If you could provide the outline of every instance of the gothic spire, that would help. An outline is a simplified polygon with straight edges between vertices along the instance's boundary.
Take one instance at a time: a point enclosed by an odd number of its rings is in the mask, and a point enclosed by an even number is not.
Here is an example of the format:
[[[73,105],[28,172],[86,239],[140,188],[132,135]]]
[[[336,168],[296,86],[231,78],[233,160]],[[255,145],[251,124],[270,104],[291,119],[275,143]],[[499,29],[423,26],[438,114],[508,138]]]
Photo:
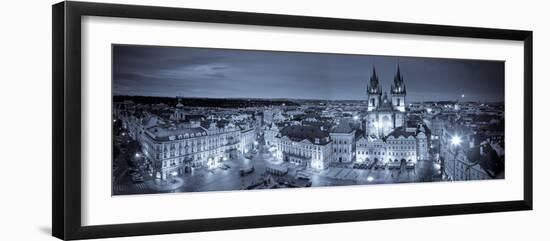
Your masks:
[[[394,77],[394,82],[391,87],[391,90],[392,94],[405,94],[406,92],[406,90],[402,74],[401,73],[399,64],[398,63],[396,75]]]
[[[399,85],[403,83],[403,77],[400,71],[400,67],[398,63],[397,70],[397,72],[394,78],[394,84]]]
[[[376,70],[374,65],[373,68],[372,74],[370,78],[370,83],[371,84],[367,85],[367,90],[368,94],[381,94],[381,88],[379,84],[379,79],[376,73]]]

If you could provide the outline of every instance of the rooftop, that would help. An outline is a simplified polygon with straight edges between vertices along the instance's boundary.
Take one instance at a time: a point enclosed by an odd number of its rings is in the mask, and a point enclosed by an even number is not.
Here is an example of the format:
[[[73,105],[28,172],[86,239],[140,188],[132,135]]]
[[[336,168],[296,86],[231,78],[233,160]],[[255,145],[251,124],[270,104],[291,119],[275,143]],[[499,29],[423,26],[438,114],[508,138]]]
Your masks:
[[[471,162],[473,166],[477,164],[491,177],[494,178],[504,174],[504,157],[499,157],[498,153],[493,149],[491,145],[487,144],[481,144],[483,145],[476,146],[465,151],[469,161]]]
[[[149,136],[158,141],[168,141],[178,139],[190,138],[191,137],[208,135],[207,134],[206,130],[202,127],[179,128],[163,126],[154,126],[147,129]]]
[[[294,141],[301,141],[305,139],[309,140],[310,142],[315,143],[316,139],[320,142],[318,143],[324,145],[331,141],[328,139],[329,135],[328,131],[323,131],[318,127],[314,126],[298,125],[294,125],[285,127],[281,130],[281,136],[285,136]]]
[[[353,132],[353,130],[349,122],[345,121],[343,121],[341,122],[335,126],[331,129],[331,133],[349,133]]]
[[[397,127],[399,128],[395,128],[392,132],[388,134],[388,137],[393,136],[391,137],[398,138],[401,136],[407,138],[411,136],[415,136],[416,134],[416,132],[412,131],[408,131],[407,128],[401,127]]]

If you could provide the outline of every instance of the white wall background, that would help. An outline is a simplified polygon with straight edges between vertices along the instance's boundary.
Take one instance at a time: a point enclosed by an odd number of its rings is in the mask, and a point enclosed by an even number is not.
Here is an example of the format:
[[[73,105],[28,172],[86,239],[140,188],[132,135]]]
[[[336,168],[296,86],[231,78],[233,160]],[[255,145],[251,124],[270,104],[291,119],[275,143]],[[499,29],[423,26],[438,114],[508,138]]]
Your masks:
[[[550,38],[550,19],[547,15],[550,8],[545,1],[456,1],[450,2],[433,0],[365,1],[273,0],[269,1],[239,0],[162,0],[111,0],[110,2],[256,12],[260,12],[425,23],[534,30],[534,40],[534,211],[408,219],[259,229],[122,238],[116,240],[228,240],[236,239],[247,240],[332,240],[346,238],[364,240],[422,239],[427,240],[480,240],[484,239],[513,240],[549,240],[548,223],[550,216],[550,188],[546,174],[550,168],[550,163],[545,158],[545,141],[550,132],[546,119],[550,117],[546,90],[550,88],[550,81],[546,75]],[[10,1],[2,4],[0,19],[0,62],[0,97],[2,137],[0,141],[0,240],[55,240],[50,236],[51,228],[51,6],[55,1],[31,0],[25,1]]]

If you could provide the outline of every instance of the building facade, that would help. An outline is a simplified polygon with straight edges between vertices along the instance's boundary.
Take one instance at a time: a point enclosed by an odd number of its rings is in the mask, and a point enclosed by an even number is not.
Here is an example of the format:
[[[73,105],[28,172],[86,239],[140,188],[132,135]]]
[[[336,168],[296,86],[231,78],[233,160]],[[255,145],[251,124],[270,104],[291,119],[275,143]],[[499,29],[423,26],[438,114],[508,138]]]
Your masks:
[[[444,128],[440,140],[441,144],[441,158],[442,166],[446,179],[456,181],[492,179],[496,177],[503,177],[504,173],[504,156],[499,154],[497,150],[493,147],[496,143],[490,143],[490,140],[484,136],[473,132],[467,128],[460,126],[451,124],[447,124]],[[461,140],[459,143],[451,141],[457,137]]]
[[[141,137],[142,151],[152,164],[153,170],[157,178],[165,179],[170,176],[176,176],[192,170],[192,168],[207,167],[215,167],[221,162],[236,155],[238,151],[243,151],[241,140],[241,130],[231,123],[219,128],[216,123],[212,123],[206,128],[197,123],[183,123],[178,125],[157,125],[146,129]]]
[[[381,137],[388,135],[393,129],[400,127],[405,126],[405,114],[406,106],[405,102],[406,90],[399,66],[397,72],[394,78],[394,82],[391,87],[391,97],[386,93],[382,93],[382,89],[379,82],[379,78],[374,68],[369,84],[367,86],[367,95],[368,101],[367,110],[367,114],[365,119],[366,123],[366,135]]]
[[[276,137],[277,141],[277,147],[276,158],[281,161],[289,162],[303,167],[317,169],[319,170],[327,168],[331,159],[332,149],[332,140],[331,140],[328,132],[321,130],[318,126],[296,125],[283,127],[280,132]]]
[[[405,99],[406,91],[403,76],[399,67],[398,68],[391,87],[390,95],[383,93],[378,76],[374,67],[367,89],[367,109],[361,118],[357,112],[349,113],[355,118],[355,126],[345,117],[332,117],[333,119],[340,118],[333,127],[325,131],[322,127],[297,124],[285,127],[280,130],[273,125],[264,127],[264,135],[267,146],[276,142],[278,153],[277,157],[281,160],[310,167],[315,163],[322,163],[321,167],[326,167],[328,162],[337,163],[359,163],[372,162],[380,164],[391,163],[415,163],[419,160],[430,160],[430,129],[420,120],[412,127],[407,127],[406,117],[407,111]],[[359,123],[363,118],[364,126]]]
[[[387,153],[385,162],[416,162],[418,159],[417,147],[416,130],[409,128],[398,128],[388,135],[385,141],[387,148]]]
[[[368,163],[373,162],[377,163],[386,160],[387,146],[383,139],[369,136],[363,136],[357,141],[356,146],[356,162],[361,163]]]
[[[239,145],[239,151],[242,153],[248,153],[252,151],[256,146],[257,142],[256,141],[256,134],[255,127],[247,125],[244,125],[240,127],[240,128]]]
[[[390,92],[391,96],[386,93],[383,93],[378,76],[374,67],[367,89],[367,112],[364,119],[365,123],[365,127],[364,136],[357,140],[355,151],[356,161],[361,163],[366,162],[384,163],[393,162],[400,162],[415,163],[419,160],[429,159],[430,137],[430,132],[427,126],[420,122],[417,127],[407,127],[406,121],[407,111],[405,99],[406,93],[406,89],[402,73],[398,65],[397,71],[394,77]]]
[[[332,140],[332,162],[345,163],[349,163],[355,161],[355,145],[356,147],[355,138],[355,130],[345,121],[340,123],[332,128],[329,135]]]
[[[276,137],[279,133],[279,129],[276,124],[272,123],[269,124],[264,126],[263,129],[265,145],[269,148],[272,148],[277,146],[277,141]]]

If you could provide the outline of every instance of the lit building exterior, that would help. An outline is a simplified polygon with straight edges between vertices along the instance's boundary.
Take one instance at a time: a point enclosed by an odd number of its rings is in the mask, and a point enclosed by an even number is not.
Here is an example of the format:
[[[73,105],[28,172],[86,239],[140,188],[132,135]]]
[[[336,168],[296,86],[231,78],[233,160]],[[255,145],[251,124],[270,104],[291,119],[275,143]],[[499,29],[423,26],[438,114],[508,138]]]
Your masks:
[[[386,146],[387,146],[386,161],[397,162],[417,162],[417,140],[415,137],[416,132],[414,128],[410,129],[411,128],[398,128],[388,135],[385,142]]]
[[[246,125],[242,127],[241,128],[239,140],[239,149],[241,153],[247,153],[253,150],[255,146],[256,140],[256,133],[255,128],[254,128],[250,126]]]
[[[364,138],[366,137],[360,137],[356,142],[356,157],[355,161],[359,163],[363,163],[367,161],[367,159],[369,156],[369,147],[368,149],[369,141],[366,139],[370,137]]]
[[[468,154],[463,151],[459,151],[455,159],[451,159],[446,165],[450,179],[455,181],[472,180],[480,180],[491,179],[487,172],[479,165],[470,161]]]
[[[377,74],[374,68],[367,90],[368,102],[364,128],[354,127],[350,122],[343,118],[327,132],[322,128],[306,125],[294,125],[283,128],[280,132],[275,125],[264,126],[264,135],[267,145],[276,143],[278,152],[277,156],[280,160],[306,166],[313,166],[314,160],[324,163],[331,162],[335,163],[374,162],[381,164],[392,162],[397,163],[415,163],[419,160],[430,160],[430,139],[431,133],[427,126],[420,121],[416,127],[407,128],[405,119],[407,114],[405,99],[406,89],[401,72],[398,66],[391,89],[391,98],[387,93],[382,95],[382,91]],[[325,152],[328,146],[329,154]],[[317,153],[323,154],[317,157]],[[358,113],[348,113],[354,115]]]
[[[314,169],[326,169],[330,163],[376,162],[382,164],[390,162],[407,163],[429,159],[430,131],[424,123],[415,128],[406,128],[407,109],[405,101],[406,89],[399,66],[389,94],[383,92],[374,68],[367,89],[368,103],[366,113],[360,114],[356,111],[346,111],[347,116],[353,116],[349,119],[343,116],[331,118],[341,118],[331,129],[322,124],[316,127],[317,118],[304,119],[303,123],[295,120],[288,122],[285,127],[279,128],[276,123],[280,124],[282,112],[263,111],[237,115],[226,110],[216,112],[209,124],[188,120],[180,100],[165,121],[152,115],[147,117],[138,118],[131,115],[125,119],[131,136],[142,143],[143,152],[152,163],[155,174],[163,179],[170,175],[178,175],[197,167],[213,167],[226,158],[233,158],[239,153],[243,154],[255,149],[258,144],[256,136],[262,122],[261,130],[263,131],[265,144],[279,160]],[[304,115],[302,108],[285,111],[285,115]],[[227,115],[240,118],[222,120]],[[169,107],[157,105],[163,110]],[[331,126],[334,122],[322,122]],[[365,120],[362,127],[360,121]]]
[[[272,124],[265,125],[263,128],[263,129],[265,144],[268,148],[275,147],[277,146],[277,141],[276,137],[279,133],[279,129],[276,124],[270,123]]]
[[[405,101],[406,89],[401,72],[398,66],[391,89],[391,97],[388,97],[387,93],[382,94],[382,90],[375,68],[373,71],[367,90],[368,101],[364,136],[359,138],[355,144],[355,161],[360,163],[365,162],[387,163],[390,162],[409,162],[416,163],[417,160],[426,160],[430,158],[429,153],[430,139],[429,141],[430,132],[426,125],[420,124],[415,128],[406,128],[406,105]]]
[[[366,162],[370,162],[372,161],[377,162],[385,160],[387,151],[387,146],[383,139],[368,136],[366,137],[362,137],[357,141],[356,146],[356,162],[361,163]]]
[[[196,123],[172,125],[159,125],[151,127],[145,130],[142,137],[142,151],[152,163],[153,169],[156,176],[165,179],[170,175],[176,176],[188,171],[196,167],[213,167],[225,159],[230,157],[243,148],[240,141],[241,133],[240,129],[230,123],[223,127],[217,127],[215,123],[211,123],[207,129]]]
[[[355,138],[355,130],[346,122],[341,122],[341,123],[332,128],[330,132],[330,137],[332,140],[332,162],[347,163],[354,161],[355,153],[355,145],[356,147]]]
[[[400,127],[405,126],[405,102],[406,88],[399,67],[398,67],[394,82],[391,87],[391,99],[386,93],[382,94],[382,89],[379,82],[379,79],[374,68],[367,90],[368,102],[366,120],[366,135],[372,135],[380,137],[383,137],[387,135],[394,129]]]
[[[181,98],[178,97],[178,103],[174,112],[170,117],[171,120],[176,121],[180,121],[185,120],[185,115],[184,106],[181,102]]]
[[[504,178],[504,158],[503,153],[499,153],[499,148],[494,148],[499,145],[495,143],[490,143],[490,139],[483,135],[476,134],[462,126],[448,124],[443,130],[443,134],[440,139],[441,143],[441,158],[443,163],[442,167],[444,171],[446,179],[455,181],[492,179],[497,177]],[[453,142],[453,138],[460,138],[460,142]]]
[[[332,141],[327,131],[323,131],[318,126],[294,125],[290,126],[284,127],[276,137],[277,141],[277,149],[276,156],[279,160],[296,164],[296,165],[313,168],[318,170],[327,168],[331,159],[332,149]]]
[[[424,125],[420,125],[417,130],[416,133],[416,144],[417,156],[418,160],[430,160],[430,152],[429,152],[431,144],[431,140],[428,138],[432,135],[431,134],[428,128]]]

